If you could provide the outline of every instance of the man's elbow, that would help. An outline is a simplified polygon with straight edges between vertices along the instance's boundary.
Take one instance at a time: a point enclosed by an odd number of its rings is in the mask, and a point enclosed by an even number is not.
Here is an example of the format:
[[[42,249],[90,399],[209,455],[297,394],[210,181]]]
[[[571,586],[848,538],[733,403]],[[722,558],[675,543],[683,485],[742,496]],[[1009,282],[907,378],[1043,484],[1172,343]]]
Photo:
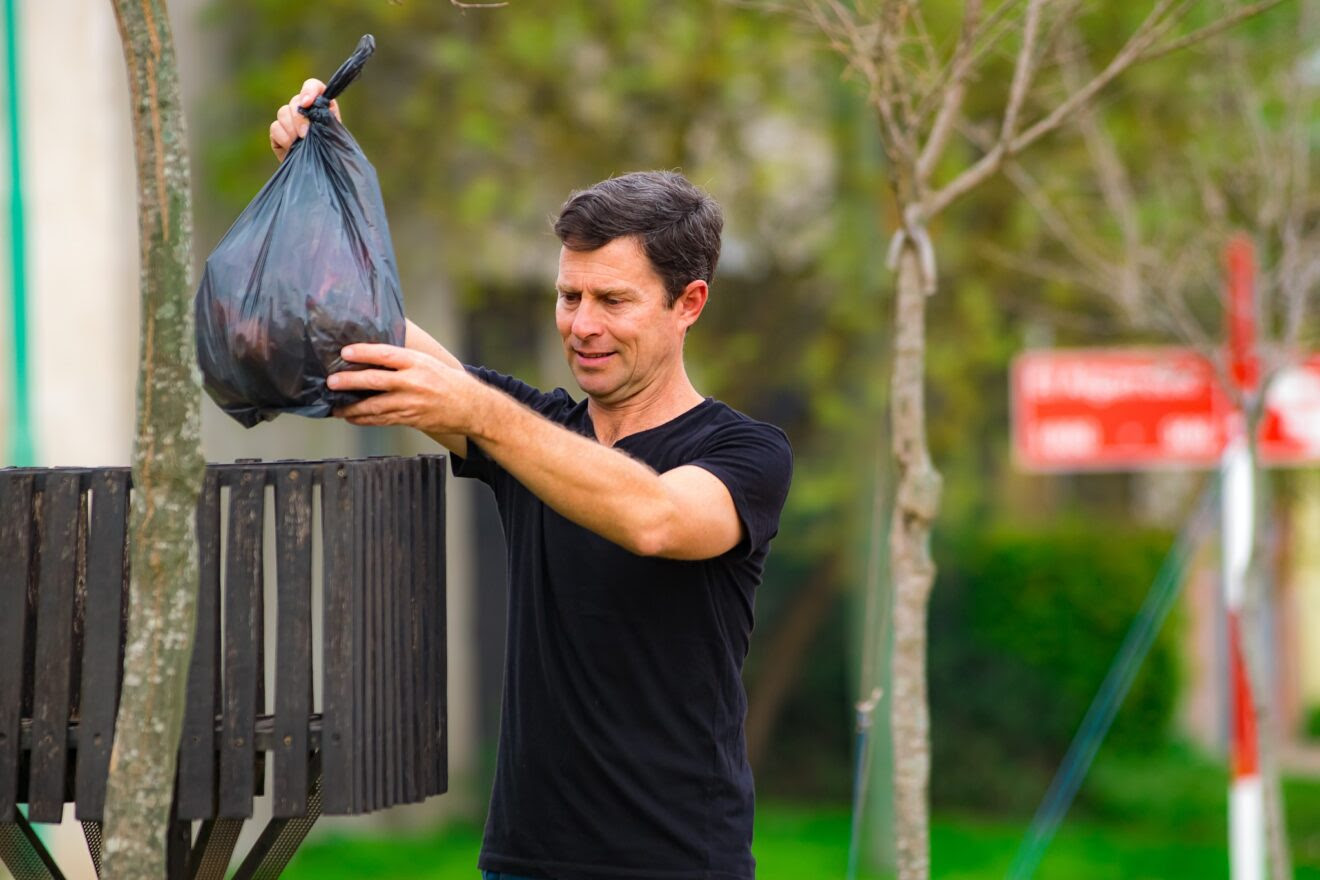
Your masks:
[[[662,524],[654,523],[645,523],[633,528],[627,536],[624,545],[629,552],[642,557],[666,557],[671,555],[674,543],[672,531]]]
[[[691,561],[697,561],[714,558],[726,552],[736,544],[737,536],[726,542],[711,534],[697,534],[672,523],[662,523],[634,529],[625,542],[625,549],[639,556]]]

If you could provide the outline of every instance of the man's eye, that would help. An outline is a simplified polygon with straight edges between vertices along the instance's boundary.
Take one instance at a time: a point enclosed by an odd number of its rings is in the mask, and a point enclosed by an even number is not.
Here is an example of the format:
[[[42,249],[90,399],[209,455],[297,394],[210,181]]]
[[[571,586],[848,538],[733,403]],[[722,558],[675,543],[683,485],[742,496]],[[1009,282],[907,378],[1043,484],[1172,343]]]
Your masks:
[[[622,299],[615,297],[606,297],[604,300],[605,304],[613,306],[622,303]]]
[[[579,298],[579,294],[573,293],[561,292],[558,297],[566,303],[576,303]]]

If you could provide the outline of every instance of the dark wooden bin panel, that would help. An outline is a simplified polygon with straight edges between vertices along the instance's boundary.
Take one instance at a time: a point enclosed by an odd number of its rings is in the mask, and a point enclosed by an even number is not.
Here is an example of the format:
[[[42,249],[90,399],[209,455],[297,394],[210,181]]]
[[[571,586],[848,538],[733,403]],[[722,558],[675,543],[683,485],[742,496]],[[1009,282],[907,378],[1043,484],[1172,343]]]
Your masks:
[[[330,814],[363,813],[441,793],[447,784],[443,456],[322,462],[241,463],[208,466],[197,510],[199,585],[194,651],[189,670],[179,757],[177,811],[181,821],[250,818],[267,751],[274,762],[273,813],[294,820],[311,810],[312,768],[319,768],[321,809]],[[101,822],[120,686],[127,613],[130,473],[127,468],[100,469],[0,469],[0,607],[16,612],[0,614],[0,822],[15,821],[15,804],[28,803],[32,821],[59,821],[65,801],[75,800],[80,821]],[[275,487],[275,639],[273,715],[264,714],[263,523],[267,485]],[[313,559],[318,552],[322,563],[322,705],[313,706],[312,630]],[[317,484],[320,488],[321,530],[313,534]]]
[[[447,658],[447,592],[445,540],[446,530],[445,457],[429,456],[423,459],[423,472],[429,475],[426,500],[421,507],[432,516],[426,557],[430,567],[427,587],[434,611],[429,633],[432,640],[427,655],[429,662],[436,664],[436,671],[431,684],[431,698],[435,713],[430,731],[433,737],[434,751],[429,764],[432,774],[432,786],[426,794],[433,795],[446,792],[448,787]]]
[[[406,475],[416,512],[409,520],[410,557],[413,563],[409,571],[412,607],[410,636],[411,644],[410,652],[414,658],[412,687],[416,702],[410,723],[416,745],[416,757],[418,764],[412,780],[414,787],[408,794],[412,797],[419,797],[431,787],[429,779],[421,778],[429,769],[432,752],[429,731],[432,712],[430,693],[432,670],[427,651],[430,617],[427,574],[429,567],[427,559],[425,519],[421,514],[425,502],[423,467],[408,468]]]
[[[285,466],[277,469],[275,487],[277,546],[278,631],[276,665],[273,815],[278,818],[302,816],[306,813],[308,786],[308,721],[312,707],[311,601],[312,579],[312,470],[304,466]]]
[[[362,584],[365,591],[366,623],[363,642],[366,660],[364,681],[365,693],[360,709],[365,716],[366,740],[362,751],[364,786],[363,811],[373,811],[381,808],[379,769],[383,762],[381,743],[383,724],[381,684],[380,603],[380,571],[382,551],[381,540],[382,527],[379,512],[379,468],[374,460],[364,469],[360,498],[366,500],[357,507],[365,555],[365,566]]]
[[[40,673],[34,677],[31,760],[29,783],[29,821],[58,822],[62,817],[67,775],[67,738],[75,660],[74,614],[79,545],[84,540],[85,516],[80,490],[80,473],[73,471],[57,471],[47,476],[44,486],[41,521],[39,590],[37,607],[36,668]]]
[[[417,679],[414,675],[418,657],[412,634],[417,611],[412,573],[414,546],[411,540],[411,521],[416,518],[415,501],[406,463],[395,461],[392,466],[392,509],[394,513],[394,528],[391,542],[398,565],[395,583],[396,596],[395,605],[396,642],[400,664],[396,677],[396,693],[398,697],[397,725],[400,760],[398,770],[400,784],[398,798],[406,803],[417,800],[418,787],[415,782],[418,765],[416,758],[417,743],[416,730]]]
[[[199,582],[194,647],[190,665],[180,749],[178,810],[179,818],[189,820],[214,818],[216,809],[216,779],[217,765],[215,731],[216,720],[221,714],[221,653],[220,577],[221,499],[219,474],[212,469],[206,475],[199,500],[197,519]]]
[[[323,685],[322,692],[323,808],[329,814],[347,814],[353,812],[356,804],[356,765],[353,759],[357,747],[356,730],[354,725],[355,661],[353,634],[353,564],[355,543],[353,537],[351,464],[342,462],[321,465],[322,501],[321,505],[324,554],[323,583]]]
[[[120,687],[120,653],[125,635],[123,624],[127,591],[126,526],[128,519],[128,472],[121,470],[96,472],[90,479],[90,524],[86,557],[86,587],[84,611],[84,638],[76,777],[76,818],[85,821],[102,820],[108,768]]]
[[[249,818],[252,813],[252,800],[255,793],[255,727],[258,697],[258,681],[263,673],[260,663],[259,646],[262,641],[261,593],[263,582],[262,538],[264,515],[264,480],[259,472],[244,470],[230,490],[229,537],[226,560],[224,619],[223,733],[220,745],[218,815],[222,818]]]
[[[23,714],[24,677],[29,613],[28,597],[33,548],[34,492],[34,475],[27,473],[0,470],[0,561],[0,609],[5,610],[0,615],[0,822],[13,821],[18,795],[20,744],[20,721]]]

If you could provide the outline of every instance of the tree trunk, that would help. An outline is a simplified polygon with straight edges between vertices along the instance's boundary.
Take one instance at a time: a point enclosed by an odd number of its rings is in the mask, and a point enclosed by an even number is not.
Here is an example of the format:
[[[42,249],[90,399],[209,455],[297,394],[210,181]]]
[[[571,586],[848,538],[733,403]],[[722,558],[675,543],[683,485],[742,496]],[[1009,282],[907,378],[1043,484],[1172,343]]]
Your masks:
[[[104,838],[104,877],[137,879],[165,877],[166,832],[171,818],[173,785],[187,671],[193,637],[198,572],[194,522],[204,465],[200,451],[200,381],[196,365],[191,294],[191,213],[185,133],[172,39],[164,0],[113,0],[128,69],[132,100],[139,197],[141,280],[141,330],[133,481],[130,612],[122,691],[108,781]]]
[[[926,441],[924,399],[925,315],[926,298],[918,255],[910,238],[899,254],[894,363],[892,376],[891,429],[897,481],[890,535],[891,575],[894,588],[891,722],[893,734],[895,820],[898,880],[926,880],[930,874],[928,786],[931,760],[926,680],[927,606],[935,572],[929,546],[930,529],[940,503],[941,477],[932,466]]]

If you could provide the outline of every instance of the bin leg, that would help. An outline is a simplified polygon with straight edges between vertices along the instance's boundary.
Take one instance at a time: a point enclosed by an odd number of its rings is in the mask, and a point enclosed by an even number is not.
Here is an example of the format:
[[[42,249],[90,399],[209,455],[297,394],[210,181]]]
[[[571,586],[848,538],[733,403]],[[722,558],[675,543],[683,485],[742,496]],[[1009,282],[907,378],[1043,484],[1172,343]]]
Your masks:
[[[16,810],[13,822],[0,822],[0,860],[16,880],[64,880],[64,877],[45,846],[22,814]]]
[[[258,840],[235,875],[234,880],[274,880],[279,877],[321,814],[321,764],[319,751],[313,755],[309,769],[310,782],[307,803],[307,813],[302,817],[273,819],[269,821]]]

